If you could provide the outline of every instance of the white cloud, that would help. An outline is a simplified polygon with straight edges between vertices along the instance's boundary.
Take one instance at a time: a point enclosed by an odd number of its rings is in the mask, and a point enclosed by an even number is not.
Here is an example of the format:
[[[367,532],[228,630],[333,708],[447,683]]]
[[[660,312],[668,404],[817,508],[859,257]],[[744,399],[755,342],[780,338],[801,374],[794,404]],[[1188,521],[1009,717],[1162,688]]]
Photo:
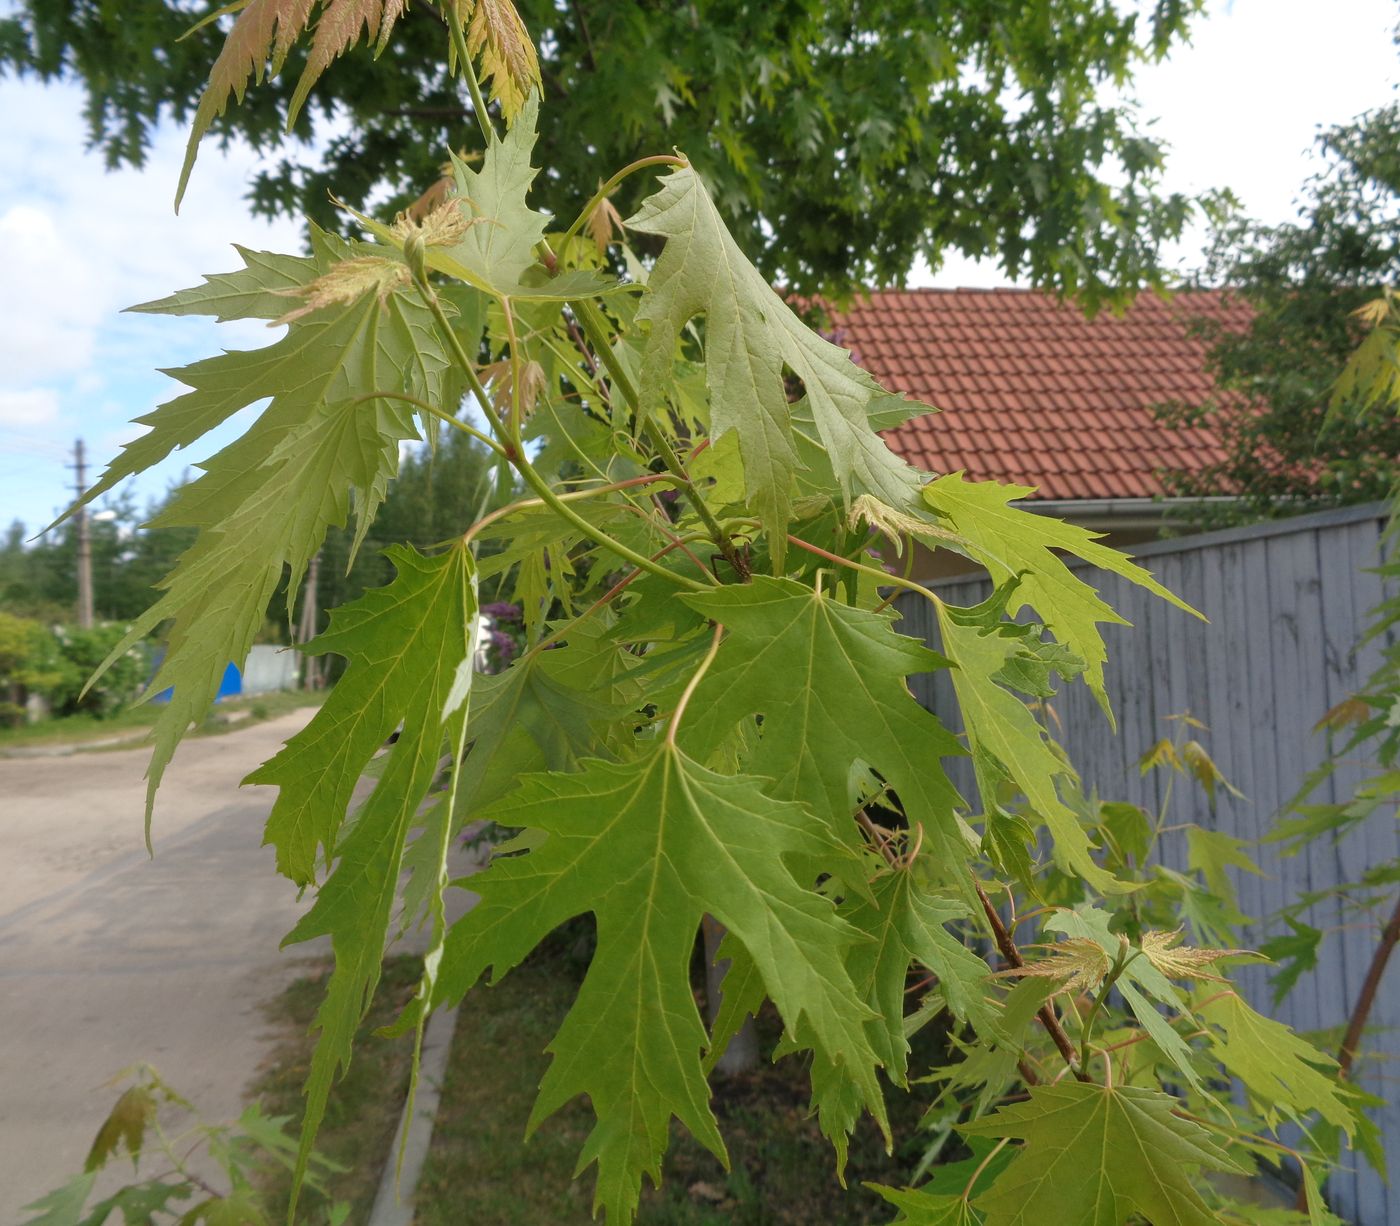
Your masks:
[[[79,88],[0,79],[0,259],[7,291],[0,298],[0,452],[0,518],[40,519],[67,496],[62,454],[76,435],[86,436],[94,465],[99,466],[142,427],[116,426],[180,392],[177,385],[157,373],[228,347],[266,344],[262,329],[220,327],[206,320],[121,315],[123,308],[199,283],[202,275],[239,266],[232,244],[288,251],[300,249],[300,228],[290,222],[269,223],[251,217],[244,197],[258,158],[246,148],[204,150],[179,217],[173,213],[173,196],[186,135],[168,124],[155,135],[146,167],[108,172],[100,155],[84,152],[85,125]],[[141,495],[156,493],[194,457],[184,457],[143,483]],[[36,457],[27,468],[11,458],[23,453]]]
[[[1398,14],[1393,0],[1214,0],[1194,24],[1190,44],[1178,45],[1164,62],[1138,68],[1132,87],[1146,132],[1168,144],[1164,190],[1195,196],[1214,188],[1230,188],[1239,198],[1246,215],[1272,225],[1290,220],[1307,178],[1321,167],[1313,148],[1318,129],[1338,125],[1393,100],[1399,66],[1392,37]],[[955,255],[933,276],[923,267],[911,279],[917,284],[948,286],[998,286],[1009,282],[993,264],[968,260]],[[1189,271],[1199,266],[1208,230],[1199,220],[1167,254],[1167,261]]]
[[[57,423],[59,416],[59,396],[52,388],[35,388],[15,391],[0,389],[0,427],[23,430],[29,430]]]
[[[50,214],[34,204],[16,202],[0,213],[0,257],[6,269],[7,292],[0,299],[0,379],[11,387],[67,375],[83,368],[91,358],[97,329],[105,313],[102,305],[104,273],[85,267],[84,260],[61,238],[58,224]]]

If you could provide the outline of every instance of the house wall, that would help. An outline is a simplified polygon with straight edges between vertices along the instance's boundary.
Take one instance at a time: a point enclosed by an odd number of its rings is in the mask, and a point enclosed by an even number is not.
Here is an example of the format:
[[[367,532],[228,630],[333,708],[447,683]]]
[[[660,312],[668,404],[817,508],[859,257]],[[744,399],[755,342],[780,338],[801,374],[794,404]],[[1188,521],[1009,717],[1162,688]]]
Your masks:
[[[1170,799],[1168,823],[1195,821],[1252,841],[1270,833],[1275,816],[1325,754],[1325,738],[1312,730],[1319,718],[1361,685],[1379,661],[1380,644],[1358,645],[1383,589],[1375,573],[1384,521],[1382,508],[1372,505],[1144,545],[1135,554],[1165,585],[1207,616],[1201,622],[1115,576],[1078,563],[1074,569],[1133,625],[1103,627],[1109,655],[1105,681],[1120,727],[1115,735],[1084,685],[1069,686],[1052,702],[1057,734],[1084,780],[1104,798],[1128,800],[1154,812],[1162,805],[1163,773],[1139,774],[1137,758],[1168,731],[1167,715],[1188,712],[1210,726],[1198,737],[1246,799],[1222,796],[1212,816],[1199,790],[1178,783]],[[1256,849],[1265,877],[1233,873],[1245,914],[1265,918],[1308,891],[1359,878],[1367,867],[1396,859],[1400,850],[1394,813],[1380,813],[1338,847],[1322,842],[1294,859],[1281,859],[1270,844]],[[1252,1002],[1303,1032],[1343,1026],[1367,969],[1383,914],[1373,926],[1347,928],[1328,937],[1315,971],[1304,975],[1278,1011],[1270,1007],[1264,967],[1246,968],[1239,976]],[[1359,1082],[1391,1102],[1375,1114],[1392,1172],[1400,1169],[1400,969],[1393,965],[1376,1002]],[[1400,1222],[1400,1186],[1390,1189],[1360,1159],[1330,1179],[1333,1210],[1363,1226]],[[910,678],[915,695],[955,730],[961,729],[946,673]],[[914,593],[900,598],[901,630],[937,644],[931,611]],[[985,578],[960,577],[935,584],[942,599],[971,606],[991,593]],[[1341,769],[1316,797],[1323,802],[1346,799],[1363,765]],[[1167,834],[1162,855],[1169,866],[1186,867],[1184,834]],[[1306,912],[1306,921],[1326,930],[1341,924],[1334,903]],[[953,781],[971,798],[977,791],[966,762],[956,762]],[[1265,938],[1262,924],[1246,934],[1253,945]]]

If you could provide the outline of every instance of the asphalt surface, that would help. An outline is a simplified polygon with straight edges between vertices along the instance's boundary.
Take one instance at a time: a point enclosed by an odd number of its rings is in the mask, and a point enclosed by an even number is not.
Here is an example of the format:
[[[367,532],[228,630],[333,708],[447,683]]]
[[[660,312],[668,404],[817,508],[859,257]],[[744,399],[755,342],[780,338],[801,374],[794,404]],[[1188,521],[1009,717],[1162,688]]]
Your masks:
[[[187,741],[176,755],[157,800],[152,860],[143,846],[145,748],[46,759],[0,760],[0,1224],[22,1221],[19,1208],[76,1174],[116,1092],[104,1083],[132,1063],[149,1061],[211,1121],[234,1118],[242,1108],[245,1089],[274,1041],[262,1008],[315,956],[327,953],[318,943],[280,952],[277,945],[304,909],[292,884],[275,873],[272,850],[259,845],[273,789],[238,789],[238,781],[304,724],[310,712],[299,712],[224,735]]]

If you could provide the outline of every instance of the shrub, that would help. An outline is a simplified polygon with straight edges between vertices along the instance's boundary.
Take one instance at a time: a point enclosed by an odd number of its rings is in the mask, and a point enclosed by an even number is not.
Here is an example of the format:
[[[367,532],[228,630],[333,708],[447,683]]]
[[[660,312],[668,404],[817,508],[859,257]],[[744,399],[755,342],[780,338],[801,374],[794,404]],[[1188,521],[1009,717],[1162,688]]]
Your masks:
[[[47,691],[57,715],[86,714],[101,718],[110,717],[130,705],[139,694],[150,673],[149,653],[144,643],[133,644],[98,677],[84,694],[83,687],[99,666],[126,635],[130,627],[123,623],[105,623],[89,629],[67,626],[54,627],[53,636],[64,668],[60,680]]]
[[[13,726],[24,722],[26,699],[30,693],[50,694],[53,689],[68,684],[73,669],[61,654],[54,636],[37,621],[0,612],[0,726]]]

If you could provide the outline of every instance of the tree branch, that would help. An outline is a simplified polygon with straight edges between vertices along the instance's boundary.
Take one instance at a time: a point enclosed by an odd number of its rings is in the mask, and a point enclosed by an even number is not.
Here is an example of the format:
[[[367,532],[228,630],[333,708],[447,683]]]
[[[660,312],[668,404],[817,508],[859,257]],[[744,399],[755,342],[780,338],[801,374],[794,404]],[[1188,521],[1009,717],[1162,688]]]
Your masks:
[[[1048,1000],[1038,1011],[1037,1016],[1076,1079],[1082,1082],[1090,1082],[1091,1078],[1079,1062],[1073,1045]],[[993,933],[1000,953],[1010,966],[1020,969],[1025,963],[1013,938],[1003,923],[1000,916],[974,874],[973,885]]]

